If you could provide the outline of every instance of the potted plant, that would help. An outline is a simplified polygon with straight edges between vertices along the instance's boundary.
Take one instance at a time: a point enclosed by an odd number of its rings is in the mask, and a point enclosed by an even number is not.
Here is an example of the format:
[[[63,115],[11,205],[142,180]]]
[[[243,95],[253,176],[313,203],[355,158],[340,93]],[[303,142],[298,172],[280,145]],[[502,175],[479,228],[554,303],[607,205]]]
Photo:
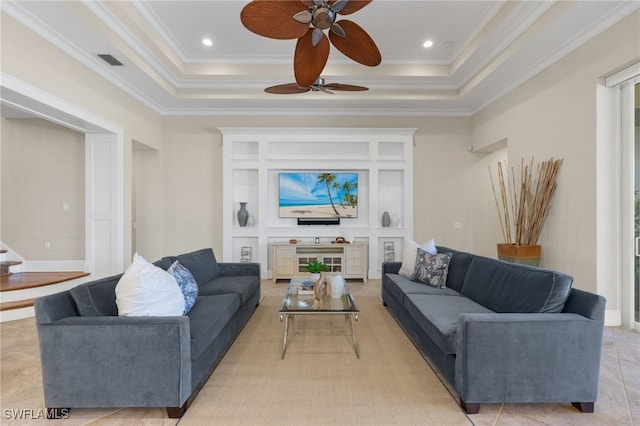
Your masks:
[[[318,260],[309,260],[307,264],[304,268],[305,272],[308,272],[312,274],[312,280],[317,281],[320,276],[320,272],[325,272],[329,270],[328,266],[322,262]]]
[[[549,212],[552,198],[557,186],[556,181],[562,161],[551,158],[534,166],[533,159],[526,165],[522,159],[518,174],[513,168],[509,169],[498,162],[498,174],[499,196],[496,189],[490,167],[489,170],[493,192],[502,231],[505,242],[497,245],[499,259],[517,263],[540,266],[541,248],[538,244],[538,240]]]
[[[328,288],[328,284],[326,279],[323,273],[329,270],[328,266],[322,262],[318,260],[309,260],[305,267],[305,271],[312,273],[312,279],[315,283],[314,289],[314,293],[316,300],[320,300],[323,295],[327,296]]]

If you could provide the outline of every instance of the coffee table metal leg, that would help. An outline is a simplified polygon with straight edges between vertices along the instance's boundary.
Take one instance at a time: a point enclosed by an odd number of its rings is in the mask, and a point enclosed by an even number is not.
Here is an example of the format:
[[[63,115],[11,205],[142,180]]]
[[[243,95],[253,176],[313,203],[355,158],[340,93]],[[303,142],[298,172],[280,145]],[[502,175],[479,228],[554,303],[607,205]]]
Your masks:
[[[349,315],[350,319],[350,325],[354,350],[357,358],[359,359],[359,350],[356,338],[355,327],[354,320],[357,321],[358,319],[358,315],[356,314],[351,314],[353,315]]]
[[[280,318],[282,322],[284,318],[284,333],[282,351],[281,356],[281,360],[283,360],[285,356],[286,349],[288,337],[288,331],[290,314],[286,314],[282,315],[281,313]]]

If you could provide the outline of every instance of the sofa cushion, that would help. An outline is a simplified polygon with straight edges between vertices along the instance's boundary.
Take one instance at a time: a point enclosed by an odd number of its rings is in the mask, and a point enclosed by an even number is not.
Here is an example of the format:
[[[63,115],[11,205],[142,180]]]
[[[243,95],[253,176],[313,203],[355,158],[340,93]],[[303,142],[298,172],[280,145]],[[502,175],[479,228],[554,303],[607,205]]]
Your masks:
[[[382,281],[382,286],[386,288],[400,304],[404,305],[404,300],[407,294],[428,294],[454,296],[460,296],[460,294],[454,290],[446,287],[444,288],[438,288],[412,281],[405,277],[396,274],[386,273]]]
[[[467,271],[473,257],[471,253],[462,252],[452,249],[446,247],[438,246],[437,249],[438,252],[450,252],[452,255],[449,266],[446,285],[459,293],[462,289]]]
[[[173,275],[150,263],[136,253],[131,264],[119,280],[115,288],[116,301],[119,316],[178,316],[184,314],[185,299]]]
[[[184,297],[185,303],[184,314],[188,313],[192,307],[198,294],[198,286],[193,276],[188,269],[181,264],[177,259],[169,268],[167,271],[172,274],[181,290]]]
[[[469,267],[461,293],[465,296],[496,312],[503,313],[554,313],[561,312],[570,292],[573,278],[565,274],[557,272],[524,265],[509,263],[479,256],[474,256]]]
[[[117,316],[118,312],[115,293],[115,288],[122,274],[104,278],[94,281],[78,285],[70,290],[71,295],[76,305],[78,312],[81,316]]]
[[[176,256],[177,260],[191,272],[199,286],[201,286],[219,276],[220,274],[219,268],[214,254],[212,248],[207,248]]]
[[[492,313],[492,311],[469,299],[464,297],[454,297],[442,295],[422,294],[407,294],[404,305],[413,318],[427,335],[433,340],[444,353],[449,354],[456,354],[456,330],[458,318],[462,313]]]
[[[446,253],[430,254],[420,248],[417,248],[416,264],[412,280],[426,284],[434,287],[441,288],[445,287],[449,264],[452,253]]]
[[[211,344],[240,307],[239,298],[237,294],[221,294],[217,295],[199,295],[188,316],[190,320],[191,359],[197,359]]]
[[[418,248],[421,248],[425,251],[431,254],[436,254],[437,252],[434,240],[432,239],[421,245],[410,239],[405,239],[403,244],[402,257],[402,263],[399,274],[408,278],[412,278],[415,271],[416,257]]]
[[[176,257],[164,257],[152,263],[154,265],[164,270],[168,270],[170,267],[177,259]]]
[[[231,293],[239,295],[240,303],[243,304],[250,299],[254,292],[258,290],[260,286],[260,282],[257,276],[220,276],[204,284],[199,287],[199,294],[204,295]]]

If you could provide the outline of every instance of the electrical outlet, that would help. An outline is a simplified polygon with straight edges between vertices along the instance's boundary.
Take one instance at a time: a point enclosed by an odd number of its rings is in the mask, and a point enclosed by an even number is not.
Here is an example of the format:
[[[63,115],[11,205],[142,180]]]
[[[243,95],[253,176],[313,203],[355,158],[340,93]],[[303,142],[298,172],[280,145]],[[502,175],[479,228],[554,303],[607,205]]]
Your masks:
[[[454,222],[453,224],[453,228],[456,229],[461,229],[462,227],[462,223],[460,222]]]

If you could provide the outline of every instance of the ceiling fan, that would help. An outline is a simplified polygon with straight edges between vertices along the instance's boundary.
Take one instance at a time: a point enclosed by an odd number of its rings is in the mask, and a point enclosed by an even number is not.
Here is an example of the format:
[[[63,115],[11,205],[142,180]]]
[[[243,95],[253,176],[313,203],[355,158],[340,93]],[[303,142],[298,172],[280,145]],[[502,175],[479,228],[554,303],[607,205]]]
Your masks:
[[[365,91],[369,89],[367,87],[347,84],[335,83],[331,83],[325,84],[325,80],[322,78],[318,78],[315,83],[307,87],[302,87],[297,83],[291,83],[273,86],[264,89],[266,93],[279,94],[292,94],[303,93],[311,91],[319,91],[330,94],[333,94],[332,90],[343,91]]]
[[[319,77],[328,59],[330,45],[329,41],[342,53],[356,62],[369,66],[378,66],[381,62],[381,55],[375,43],[365,30],[354,22],[345,19],[337,20],[338,15],[349,15],[368,5],[373,0],[253,0],[241,10],[241,21],[246,28],[255,33],[269,38],[280,39],[298,39],[294,55],[294,72],[297,85],[302,88],[311,88]],[[329,38],[323,31],[328,30]]]

